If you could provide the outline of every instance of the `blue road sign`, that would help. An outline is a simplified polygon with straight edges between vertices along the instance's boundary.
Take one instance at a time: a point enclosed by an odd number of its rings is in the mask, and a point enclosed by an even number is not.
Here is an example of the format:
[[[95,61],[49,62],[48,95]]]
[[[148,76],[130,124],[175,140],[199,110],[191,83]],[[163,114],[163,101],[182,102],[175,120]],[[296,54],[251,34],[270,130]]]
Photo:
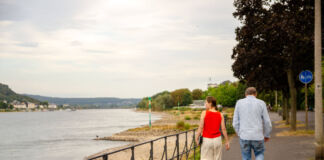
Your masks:
[[[305,70],[306,71],[302,71],[299,75],[299,79],[302,83],[307,84],[311,82],[313,78],[313,75],[311,71]]]

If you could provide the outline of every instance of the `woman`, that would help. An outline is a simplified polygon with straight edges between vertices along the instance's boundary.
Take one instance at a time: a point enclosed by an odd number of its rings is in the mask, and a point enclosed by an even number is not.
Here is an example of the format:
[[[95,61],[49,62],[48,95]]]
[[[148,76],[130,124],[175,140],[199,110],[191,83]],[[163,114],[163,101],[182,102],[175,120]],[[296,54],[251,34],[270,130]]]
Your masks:
[[[213,97],[209,96],[208,98],[207,96],[205,103],[206,111],[202,111],[201,118],[199,127],[197,131],[196,139],[196,143],[199,144],[199,137],[202,132],[203,142],[201,148],[201,160],[221,160],[222,144],[221,134],[220,127],[225,138],[225,143],[227,151],[230,148],[224,120],[223,114],[217,111],[216,103],[216,99]]]

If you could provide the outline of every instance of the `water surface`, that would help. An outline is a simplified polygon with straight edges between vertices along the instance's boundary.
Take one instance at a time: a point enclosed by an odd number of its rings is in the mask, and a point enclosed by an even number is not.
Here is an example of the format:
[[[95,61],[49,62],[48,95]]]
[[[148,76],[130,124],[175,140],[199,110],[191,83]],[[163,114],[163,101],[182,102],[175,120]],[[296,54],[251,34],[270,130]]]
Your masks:
[[[127,144],[127,142],[105,141],[97,141],[93,140],[97,135],[100,137],[109,136],[115,133],[142,125],[148,124],[148,114],[136,112],[130,109],[100,109],[96,110],[61,111],[49,112],[14,112],[0,113],[0,135],[1,139],[0,144],[0,160],[56,160],[60,159],[67,160],[78,160],[82,159],[86,156],[93,154],[108,148],[115,147]],[[160,117],[156,115],[152,115],[152,120],[158,120]]]

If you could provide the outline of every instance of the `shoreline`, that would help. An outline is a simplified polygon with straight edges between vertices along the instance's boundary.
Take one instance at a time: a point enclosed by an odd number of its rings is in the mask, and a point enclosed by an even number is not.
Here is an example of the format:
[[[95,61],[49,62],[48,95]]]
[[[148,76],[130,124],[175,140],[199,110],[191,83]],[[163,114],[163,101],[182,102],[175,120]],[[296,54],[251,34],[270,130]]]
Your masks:
[[[109,148],[87,156],[83,159],[86,159],[100,155],[120,149],[133,145],[137,143],[148,141],[162,136],[173,134],[183,131],[183,129],[177,127],[177,122],[182,121],[189,124],[193,128],[197,128],[199,123],[199,119],[193,119],[193,117],[202,112],[198,111],[184,111],[169,111],[165,111],[163,112],[152,112],[152,114],[157,114],[161,116],[160,119],[152,122],[152,128],[150,129],[148,125],[144,125],[126,130],[118,133],[113,134],[112,136],[104,137],[99,137],[93,140],[96,140],[123,141],[130,142],[130,144],[117,147]],[[136,149],[136,155],[146,155],[146,153],[150,147],[149,145],[145,145],[142,147],[137,147],[141,149]],[[112,159],[127,159],[124,154],[115,154]],[[161,143],[154,144],[154,148],[159,148],[163,146],[162,141]],[[148,113],[148,111],[142,110],[132,110],[135,112]],[[192,119],[186,120],[189,115]]]

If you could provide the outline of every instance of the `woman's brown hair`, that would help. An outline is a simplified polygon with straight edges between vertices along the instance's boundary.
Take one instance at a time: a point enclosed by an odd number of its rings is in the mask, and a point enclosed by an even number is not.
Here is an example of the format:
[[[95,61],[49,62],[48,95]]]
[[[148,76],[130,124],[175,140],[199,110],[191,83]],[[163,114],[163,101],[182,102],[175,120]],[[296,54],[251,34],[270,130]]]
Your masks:
[[[217,103],[215,98],[211,96],[208,96],[206,99],[207,102],[210,103],[211,103],[211,107],[215,107],[213,108],[217,109]]]

